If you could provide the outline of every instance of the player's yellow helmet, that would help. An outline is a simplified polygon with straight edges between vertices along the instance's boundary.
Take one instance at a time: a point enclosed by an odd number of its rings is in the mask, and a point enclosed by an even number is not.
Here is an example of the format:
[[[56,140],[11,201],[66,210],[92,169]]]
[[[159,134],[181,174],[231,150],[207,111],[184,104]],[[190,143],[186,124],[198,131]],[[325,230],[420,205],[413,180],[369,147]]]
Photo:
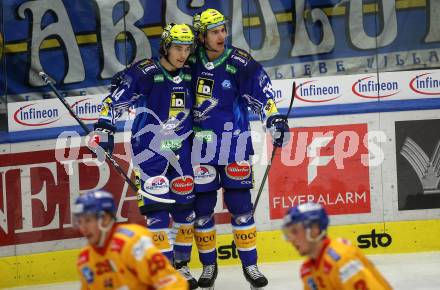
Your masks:
[[[186,24],[181,24],[169,23],[164,29],[161,35],[161,39],[164,45],[168,46],[173,43],[176,44],[187,44],[192,45],[194,41],[194,35],[190,27]]]
[[[213,9],[209,8],[211,9],[207,9],[200,13],[196,13],[193,18],[193,26],[195,30],[199,33],[205,33],[207,30],[212,29],[221,25],[224,25],[226,22],[225,16],[217,10]]]

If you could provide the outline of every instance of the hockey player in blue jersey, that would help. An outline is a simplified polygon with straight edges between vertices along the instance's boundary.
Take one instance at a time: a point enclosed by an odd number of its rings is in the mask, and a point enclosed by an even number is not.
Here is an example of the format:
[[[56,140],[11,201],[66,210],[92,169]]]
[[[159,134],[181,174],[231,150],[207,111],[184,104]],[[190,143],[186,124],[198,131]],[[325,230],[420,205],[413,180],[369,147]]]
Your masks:
[[[194,216],[194,177],[190,158],[191,146],[192,118],[191,113],[194,97],[191,87],[191,71],[185,64],[194,47],[194,34],[187,24],[177,24],[171,23],[165,27],[161,36],[160,59],[146,59],[133,64],[113,77],[110,95],[104,99],[99,119],[95,125],[94,136],[94,144],[98,144],[106,150],[112,152],[116,119],[131,106],[136,107],[136,116],[132,124],[131,149],[133,163],[136,169],[139,184],[138,203],[141,211],[147,218],[147,226],[152,233],[155,246],[161,250],[190,283],[191,290],[197,288],[197,282],[190,273],[187,265],[190,259],[193,236]],[[152,195],[175,200],[173,205],[152,201],[139,194],[142,190]],[[168,229],[172,216],[173,222],[172,228]]]
[[[260,64],[245,51],[225,44],[227,35],[225,16],[215,9],[208,9],[193,17],[193,25],[198,35],[198,48],[190,61],[192,68],[196,99],[194,109],[194,135],[193,156],[196,197],[195,208],[196,215],[195,228],[195,237],[200,259],[203,265],[203,271],[198,281],[200,288],[213,289],[218,269],[216,259],[216,234],[214,218],[214,209],[217,199],[217,191],[221,186],[224,191],[224,200],[230,213],[234,239],[243,268],[244,275],[252,289],[260,289],[268,284],[266,277],[257,268],[256,229],[253,215],[250,189],[253,187],[251,157],[254,153],[249,132],[250,128],[248,108],[252,109],[261,119],[272,134],[274,146],[281,146],[286,143],[289,129],[285,117],[279,114],[274,101],[274,93],[270,79]]]

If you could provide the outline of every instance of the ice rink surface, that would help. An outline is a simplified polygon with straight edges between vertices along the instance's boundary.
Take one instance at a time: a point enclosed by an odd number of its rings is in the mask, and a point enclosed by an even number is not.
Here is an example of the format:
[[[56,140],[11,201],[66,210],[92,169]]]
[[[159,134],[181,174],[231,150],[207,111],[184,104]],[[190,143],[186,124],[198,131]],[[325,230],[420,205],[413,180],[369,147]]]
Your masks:
[[[393,287],[398,290],[440,290],[440,252],[426,252],[428,253],[406,254],[380,255],[371,255],[370,258],[384,275]],[[264,289],[283,290],[296,290],[303,289],[299,276],[300,261],[292,261],[294,262],[272,263],[262,264],[258,267],[269,278],[269,285]],[[240,266],[226,266],[220,267],[215,289],[222,290],[234,290],[249,289],[249,285],[245,280]],[[79,289],[79,283],[75,282],[69,283],[45,285],[30,287],[7,288],[7,289],[24,290],[40,290],[44,289],[53,290],[68,290]],[[193,269],[194,276],[199,277],[201,269]]]

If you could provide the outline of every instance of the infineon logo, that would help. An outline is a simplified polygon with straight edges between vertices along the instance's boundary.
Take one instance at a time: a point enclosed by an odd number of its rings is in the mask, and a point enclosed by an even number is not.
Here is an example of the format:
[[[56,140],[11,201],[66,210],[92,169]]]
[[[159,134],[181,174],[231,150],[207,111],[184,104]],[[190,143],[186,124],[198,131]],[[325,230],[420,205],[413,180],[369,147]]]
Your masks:
[[[440,80],[437,79],[432,77],[432,73],[426,73],[415,76],[410,82],[410,88],[415,92],[419,94],[428,95],[439,95],[440,93]]]
[[[26,126],[35,126],[35,127],[47,125],[53,123],[57,121],[61,118],[58,109],[54,108],[41,108],[41,106],[36,106],[36,103],[32,103],[19,108],[18,110],[14,112],[13,118],[16,123]]]
[[[85,98],[87,99],[82,99],[77,101],[71,105],[71,107],[74,111],[76,115],[80,117],[81,120],[86,121],[94,121],[98,120],[99,113],[101,110],[102,105],[100,104],[96,104],[89,100],[93,100],[90,98]],[[95,117],[90,117],[90,115],[97,116]]]
[[[301,84],[297,87],[295,91],[296,93],[295,97],[305,102],[316,103],[324,102],[328,102],[336,99],[341,96],[341,91],[338,85],[327,86],[329,85],[322,85],[318,84],[316,80],[312,80],[310,81],[306,81]]]
[[[394,81],[390,82],[377,82],[371,78],[375,78],[374,76],[370,76],[361,79],[355,82],[352,86],[352,92],[356,95],[362,98],[374,99],[390,97],[398,93],[399,93],[399,87],[398,82]]]

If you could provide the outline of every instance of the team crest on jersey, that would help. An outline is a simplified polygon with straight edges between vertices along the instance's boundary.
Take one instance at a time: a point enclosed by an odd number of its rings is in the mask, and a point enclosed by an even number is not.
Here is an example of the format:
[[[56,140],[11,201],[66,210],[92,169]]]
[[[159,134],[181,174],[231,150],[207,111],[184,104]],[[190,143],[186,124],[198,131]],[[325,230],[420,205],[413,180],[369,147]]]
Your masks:
[[[224,80],[222,83],[222,88],[226,90],[232,89],[231,88],[232,86],[230,80]]]

